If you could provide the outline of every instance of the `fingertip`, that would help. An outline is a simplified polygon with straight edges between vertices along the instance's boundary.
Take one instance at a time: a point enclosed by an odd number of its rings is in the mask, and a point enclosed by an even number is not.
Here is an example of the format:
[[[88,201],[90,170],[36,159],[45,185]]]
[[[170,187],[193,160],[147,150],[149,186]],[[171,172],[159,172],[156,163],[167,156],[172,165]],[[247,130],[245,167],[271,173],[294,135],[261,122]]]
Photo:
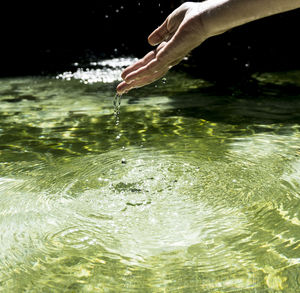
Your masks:
[[[130,72],[130,68],[126,68],[121,74],[121,78],[124,80],[125,80],[127,76]]]
[[[117,86],[116,90],[117,94],[121,95],[127,93],[131,88],[131,86],[127,83],[124,81],[122,82]]]
[[[126,73],[123,71],[121,74],[121,78],[124,80],[126,76]]]
[[[148,42],[151,46],[155,46],[159,44],[159,40],[158,40],[157,36],[151,34],[150,36],[149,34],[148,41]]]
[[[159,28],[155,30],[152,34],[149,35],[148,39],[148,43],[153,46],[155,46],[161,43],[164,39],[166,35],[166,34],[159,26]]]
[[[116,87],[116,91],[118,95],[119,93],[119,95],[124,93],[124,82],[122,82]]]
[[[153,46],[157,45],[163,41],[168,34],[169,33],[167,27],[167,22],[166,20],[163,24],[156,29],[149,35],[148,40],[149,44]]]

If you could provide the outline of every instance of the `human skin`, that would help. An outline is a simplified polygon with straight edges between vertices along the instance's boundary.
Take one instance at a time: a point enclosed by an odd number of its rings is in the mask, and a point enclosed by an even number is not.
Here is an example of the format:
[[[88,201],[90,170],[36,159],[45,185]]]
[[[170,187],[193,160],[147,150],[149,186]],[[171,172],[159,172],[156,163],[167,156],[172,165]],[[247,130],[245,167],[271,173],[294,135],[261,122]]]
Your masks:
[[[187,54],[206,40],[211,37],[222,33],[233,28],[258,19],[279,13],[295,9],[300,7],[300,0],[209,0],[202,2],[186,2],[172,12],[163,23],[163,24],[151,33],[148,38],[149,44],[157,47],[135,63],[125,69],[121,76],[123,80],[117,87],[117,93],[121,94],[125,93],[134,88],[138,88],[151,83],[159,79],[166,74],[169,69],[180,62]]]

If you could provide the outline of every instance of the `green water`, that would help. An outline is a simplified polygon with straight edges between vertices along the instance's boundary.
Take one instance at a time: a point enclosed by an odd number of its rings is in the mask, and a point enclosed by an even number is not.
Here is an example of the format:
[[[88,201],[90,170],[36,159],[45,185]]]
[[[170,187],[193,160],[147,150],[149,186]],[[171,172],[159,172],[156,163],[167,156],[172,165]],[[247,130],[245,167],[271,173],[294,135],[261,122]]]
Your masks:
[[[123,96],[117,126],[113,103],[115,82],[83,82],[76,78],[61,79],[41,77],[0,79],[0,292],[297,292],[300,287],[300,113],[300,72],[279,73],[255,76],[255,84],[248,89],[222,89],[179,73],[168,74],[166,82],[137,90]]]

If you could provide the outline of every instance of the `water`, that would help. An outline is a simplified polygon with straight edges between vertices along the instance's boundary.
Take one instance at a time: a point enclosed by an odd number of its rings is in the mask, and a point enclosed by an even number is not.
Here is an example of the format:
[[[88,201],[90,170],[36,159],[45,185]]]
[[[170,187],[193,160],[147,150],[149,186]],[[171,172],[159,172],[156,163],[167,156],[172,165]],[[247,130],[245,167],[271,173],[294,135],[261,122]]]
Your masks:
[[[115,121],[116,119],[115,124],[118,125],[119,125],[120,119],[120,114],[121,98],[122,96],[118,94],[115,94],[115,96],[113,102],[114,109]]]
[[[76,74],[62,74],[59,79],[42,77],[0,79],[0,292],[297,292],[300,280],[300,188],[299,184],[300,166],[300,72],[254,76],[255,81],[249,88],[222,89],[185,75],[173,72],[167,76],[168,82],[133,91],[122,97],[119,122],[116,126],[113,103],[116,82],[108,78],[100,81],[94,75],[103,74],[104,68],[99,71],[88,70],[89,78],[81,68]]]

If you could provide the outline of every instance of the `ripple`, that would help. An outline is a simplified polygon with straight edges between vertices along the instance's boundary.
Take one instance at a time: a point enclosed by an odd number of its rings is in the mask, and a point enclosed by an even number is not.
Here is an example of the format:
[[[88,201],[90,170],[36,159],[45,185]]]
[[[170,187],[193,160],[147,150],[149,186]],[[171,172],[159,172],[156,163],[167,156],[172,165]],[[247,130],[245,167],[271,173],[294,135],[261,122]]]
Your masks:
[[[258,99],[246,100],[242,98],[223,97],[198,94],[200,84],[191,80],[195,90],[191,93],[174,86],[170,75],[163,96],[155,95],[151,97],[146,89],[142,97],[131,95],[122,104],[120,124],[116,130],[112,113],[112,84],[103,82],[84,85],[75,80],[45,79],[38,80],[28,89],[28,80],[18,79],[1,82],[2,100],[0,203],[0,289],[9,292],[75,292],[132,292],[197,291],[206,292],[258,291],[287,290],[299,287],[300,220],[299,211],[299,127],[294,104],[288,104],[282,114],[282,102]],[[292,108],[294,114],[287,124],[282,125]],[[114,64],[94,64],[101,70]],[[114,140],[117,132],[121,135],[119,140]],[[34,104],[32,99],[18,97],[36,97]],[[186,87],[184,77],[181,86]]]
[[[7,260],[0,265],[9,273],[9,267],[18,267],[17,260],[25,265],[19,268],[32,276],[30,270],[31,263],[38,261],[43,265],[34,267],[41,274],[41,267],[51,271],[54,278],[54,266],[60,266],[59,270],[73,272],[78,271],[78,278],[91,278],[92,282],[106,282],[98,279],[90,266],[110,271],[114,265],[122,271],[127,266],[135,270],[129,274],[137,275],[136,270],[147,270],[151,276],[150,280],[158,278],[155,270],[167,272],[174,267],[179,275],[188,269],[194,277],[198,274],[202,279],[202,289],[217,288],[244,288],[264,279],[259,268],[264,269],[266,264],[258,259],[256,255],[271,248],[277,251],[277,245],[272,245],[275,234],[269,234],[266,224],[271,228],[275,215],[269,214],[277,210],[276,206],[270,205],[266,213],[259,214],[258,210],[265,211],[264,204],[259,204],[256,197],[245,199],[241,186],[247,190],[247,186],[243,184],[236,188],[228,188],[232,182],[232,172],[238,165],[232,161],[221,162],[226,171],[220,171],[220,162],[211,162],[204,156],[199,156],[197,161],[192,153],[191,158],[171,155],[151,149],[127,148],[126,152],[111,151],[102,155],[74,159],[69,162],[57,163],[55,167],[39,168],[35,177],[14,181],[10,179],[1,179],[6,185],[1,184],[2,192],[11,194],[8,206],[2,205],[2,211],[6,211],[4,223],[6,231],[1,238],[1,253]],[[284,262],[283,268],[289,265],[279,252],[272,257],[278,262]],[[264,190],[262,181],[257,188],[265,197],[271,199],[272,195],[268,195],[268,188]],[[11,191],[17,190],[28,184],[34,186],[25,194]],[[248,175],[259,170],[257,166],[249,165],[243,172]],[[50,276],[42,274],[43,282],[50,282]],[[263,249],[261,238],[269,240]],[[287,236],[283,234],[279,243],[284,243]],[[167,273],[166,278],[174,279],[173,273]],[[126,157],[127,164],[122,164],[122,157]],[[259,237],[257,231],[261,231],[265,236]],[[114,278],[124,278],[121,273]],[[276,222],[287,222],[282,218]],[[170,283],[168,289],[176,284]],[[254,280],[248,278],[249,273]],[[254,186],[250,180],[249,185]]]

